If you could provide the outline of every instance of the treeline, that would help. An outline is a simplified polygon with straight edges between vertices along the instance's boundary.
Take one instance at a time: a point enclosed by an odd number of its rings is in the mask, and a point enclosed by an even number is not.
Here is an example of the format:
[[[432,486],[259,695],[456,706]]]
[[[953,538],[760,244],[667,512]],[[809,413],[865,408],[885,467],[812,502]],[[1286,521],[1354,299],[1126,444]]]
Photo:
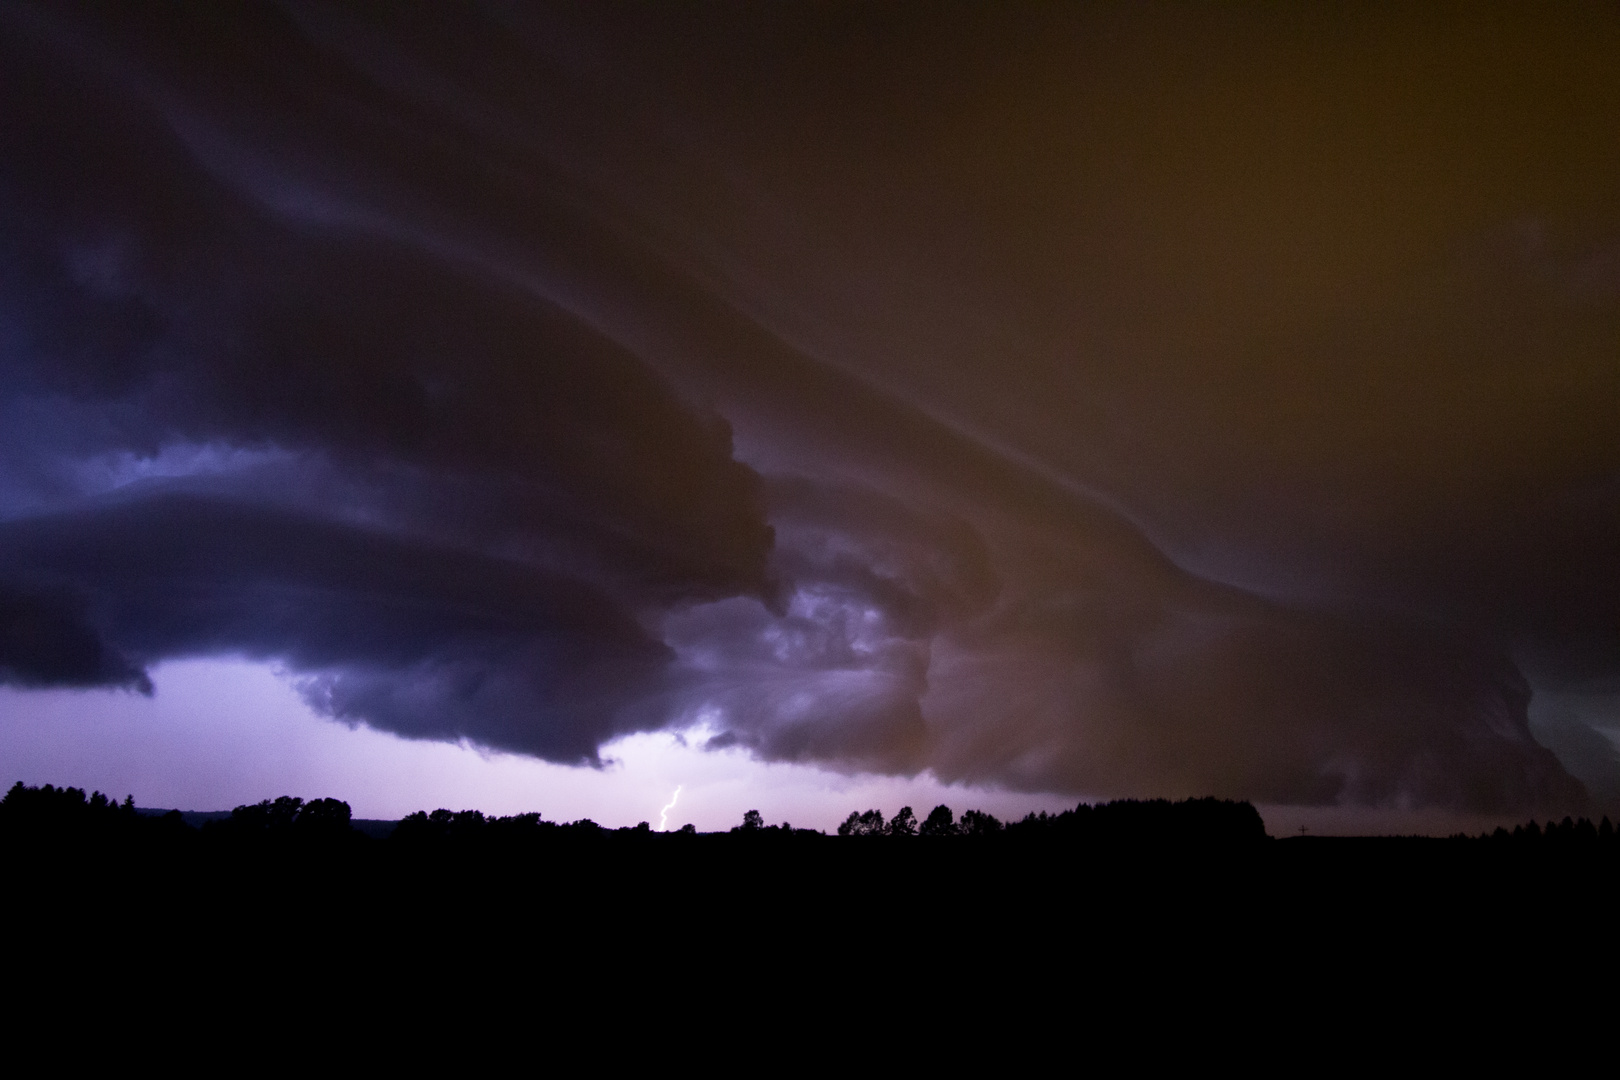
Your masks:
[[[1168,800],[1122,800],[1093,806],[1084,803],[1056,814],[1032,813],[1020,820],[1004,823],[985,811],[968,810],[958,819],[950,807],[940,804],[920,822],[909,805],[887,818],[879,809],[852,812],[836,831],[837,837],[886,838],[968,838],[1022,841],[1140,843],[1172,842],[1231,844],[1268,840],[1260,815],[1250,803],[1204,798],[1172,802]],[[654,833],[647,822],[619,829],[607,829],[588,819],[566,823],[545,821],[538,813],[492,818],[472,809],[457,812],[441,809],[429,813],[419,811],[402,819],[390,838],[404,843],[499,837],[627,834],[631,836],[691,837],[699,835],[690,823],[671,833]],[[758,810],[748,810],[740,824],[723,833],[700,834],[708,837],[738,836],[756,843],[777,839],[827,836],[819,830],[796,828],[789,823],[768,826]]]
[[[337,799],[306,800],[286,796],[236,808],[227,819],[207,822],[200,830],[188,825],[178,809],[159,814],[137,810],[131,795],[121,801],[100,792],[47,784],[33,788],[17,781],[0,801],[0,838],[17,843],[69,845],[76,841],[142,846],[184,844],[205,836],[229,841],[258,835],[301,840],[317,837],[346,841],[366,838],[352,830],[350,806]]]
[[[1584,817],[1576,819],[1566,816],[1559,822],[1548,821],[1544,828],[1533,821],[1516,827],[1510,832],[1504,827],[1499,827],[1490,834],[1478,838],[1494,846],[1518,848],[1583,849],[1614,848],[1617,843],[1617,831],[1606,815],[1596,824]]]
[[[70,831],[79,832],[129,832],[142,826],[144,820],[136,811],[132,795],[120,801],[97,790],[88,796],[82,789],[68,787],[58,788],[48,784],[38,787],[29,787],[18,781],[0,802],[0,828],[9,833]]]
[[[258,834],[268,833],[341,834],[351,831],[352,811],[347,803],[333,798],[322,798],[306,801],[298,797],[282,796],[255,804],[235,807],[228,819],[204,824],[204,830]]]
[[[919,823],[911,807],[903,807],[887,821],[879,810],[852,812],[838,828],[838,836],[881,836],[898,838],[987,837],[1004,836],[1010,839],[1148,843],[1170,841],[1198,843],[1252,843],[1268,839],[1262,818],[1251,803],[1206,797],[1173,802],[1166,800],[1120,800],[1094,805],[1084,803],[1054,815],[1044,811],[1004,824],[988,812],[968,810],[957,820],[949,806],[938,805]]]
[[[958,819],[950,808],[941,804],[919,822],[910,806],[889,817],[875,809],[852,813],[837,829],[838,837],[1009,840],[1250,843],[1267,839],[1259,813],[1248,803],[1204,798],[1177,802],[1124,800],[1092,806],[1086,803],[1054,815],[1043,812],[1006,824],[987,812],[969,809]],[[70,787],[29,787],[18,781],[0,802],[0,831],[7,833],[196,833],[219,839],[366,838],[354,828],[350,805],[335,798],[302,799],[291,795],[235,807],[227,818],[207,822],[198,831],[185,824],[177,810],[156,817],[136,811],[132,796],[122,800]],[[669,833],[655,833],[645,820],[632,827],[608,829],[587,818],[570,822],[547,821],[538,812],[497,817],[474,810],[441,809],[411,813],[396,824],[386,839],[394,845],[440,844],[474,840],[631,837],[636,839],[741,836],[756,844],[771,838],[828,837],[817,830],[765,824],[758,810],[748,810],[741,823],[725,833],[699,834],[691,824]]]
[[[1063,846],[1128,848],[1253,846],[1269,840],[1257,809],[1248,802],[1202,798],[1182,800],[1117,800],[1004,822],[979,809],[957,815],[941,804],[920,821],[908,805],[889,817],[877,809],[852,812],[836,829],[836,837],[868,840],[929,842],[950,839],[975,841],[974,847]],[[0,801],[0,838],[67,839],[73,837],[179,839],[188,836],[221,843],[264,841],[378,844],[354,826],[350,805],[336,798],[305,799],[289,796],[238,806],[225,818],[209,821],[197,830],[186,824],[178,810],[159,815],[138,811],[131,796],[123,799],[71,787],[29,786],[17,781]],[[381,842],[387,848],[489,846],[556,841],[704,842],[706,849],[740,838],[755,846],[788,840],[798,843],[834,840],[818,830],[766,824],[758,810],[747,810],[741,823],[726,832],[699,834],[691,824],[669,833],[654,832],[645,820],[632,827],[607,828],[587,818],[569,822],[547,821],[538,813],[498,816],[442,809],[414,812],[398,822]],[[1446,843],[1485,850],[1620,852],[1620,835],[1607,816],[1595,823],[1585,817],[1525,824],[1474,837],[1457,834]]]

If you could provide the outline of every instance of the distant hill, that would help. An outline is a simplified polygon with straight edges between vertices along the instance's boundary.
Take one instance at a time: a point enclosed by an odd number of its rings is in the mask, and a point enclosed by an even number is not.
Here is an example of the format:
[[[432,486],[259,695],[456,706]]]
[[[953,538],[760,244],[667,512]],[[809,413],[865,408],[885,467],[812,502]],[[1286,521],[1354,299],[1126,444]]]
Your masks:
[[[230,820],[232,811],[178,811],[183,822],[190,827],[199,829],[208,822]],[[135,807],[136,814],[145,817],[162,817],[174,811],[168,808],[151,808]]]
[[[352,828],[374,839],[385,839],[392,834],[399,824],[398,820],[370,819],[351,819],[350,824]],[[230,820],[233,811],[197,811],[179,810],[181,820],[188,826],[198,829],[209,822]],[[142,817],[161,817],[171,812],[169,808],[158,808],[136,807],[135,812]]]

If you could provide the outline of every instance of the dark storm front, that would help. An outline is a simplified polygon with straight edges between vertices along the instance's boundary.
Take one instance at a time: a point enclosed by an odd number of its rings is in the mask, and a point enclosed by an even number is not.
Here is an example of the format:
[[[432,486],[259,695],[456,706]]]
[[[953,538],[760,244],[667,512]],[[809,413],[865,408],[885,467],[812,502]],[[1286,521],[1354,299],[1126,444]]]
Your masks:
[[[179,707],[163,680],[180,666],[237,663],[279,673],[310,723],[552,764],[605,786],[615,746],[640,736],[682,740],[749,791],[723,812],[767,804],[771,768],[1064,800],[1205,796],[1356,818],[1373,812],[1546,822],[1620,814],[1620,436],[1620,143],[1620,9],[1606,3],[1528,7],[1024,4],[108,4],[13,0],[0,5],[0,688],[0,783],[208,773],[217,804],[320,785],[271,774],[289,755],[249,738],[233,756],[160,735]],[[131,692],[150,704],[150,724],[85,726],[55,743],[57,772],[22,760],[64,694],[103,704]],[[833,840],[802,843],[926,866],[945,856],[889,835],[873,855]],[[391,816],[428,799],[400,767],[374,802]],[[364,774],[386,744],[357,737],[322,747]],[[221,681],[207,690],[219,729],[247,716]],[[641,809],[684,777],[618,796]],[[1012,828],[963,852],[1018,850]],[[1306,859],[1292,838],[1262,859]]]

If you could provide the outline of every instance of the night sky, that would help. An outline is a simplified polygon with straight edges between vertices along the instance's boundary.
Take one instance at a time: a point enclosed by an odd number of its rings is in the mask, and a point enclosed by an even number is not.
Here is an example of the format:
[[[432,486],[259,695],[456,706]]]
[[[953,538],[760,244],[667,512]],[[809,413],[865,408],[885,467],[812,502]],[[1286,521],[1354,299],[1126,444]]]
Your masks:
[[[1102,798],[1218,796],[1262,803],[1269,819],[1424,829],[1427,822],[1611,812],[1620,797],[1620,7],[1596,5],[431,4],[6,4],[0,28],[0,779],[134,788],[138,803],[210,810],[284,793],[349,797],[361,816],[454,804],[654,822],[676,783],[706,790],[713,828],[752,808],[824,827],[864,800],[935,799],[1011,812]]]

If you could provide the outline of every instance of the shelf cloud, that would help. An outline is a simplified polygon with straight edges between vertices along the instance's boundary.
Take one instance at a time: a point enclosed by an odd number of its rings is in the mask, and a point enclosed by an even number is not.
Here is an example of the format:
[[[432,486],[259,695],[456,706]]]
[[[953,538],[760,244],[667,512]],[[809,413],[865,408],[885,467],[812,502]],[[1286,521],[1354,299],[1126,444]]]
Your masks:
[[[382,12],[293,2],[188,11],[14,5],[0,22],[0,682],[150,691],[149,668],[182,656],[245,656],[279,663],[317,709],[344,722],[590,766],[616,736],[673,727],[768,760],[1093,796],[1220,796],[1280,803],[1517,812],[1587,808],[1620,792],[1620,674],[1620,151],[1620,20],[1610,8],[1449,24],[1424,10],[1380,13],[802,6],[630,10],[489,3]]]

